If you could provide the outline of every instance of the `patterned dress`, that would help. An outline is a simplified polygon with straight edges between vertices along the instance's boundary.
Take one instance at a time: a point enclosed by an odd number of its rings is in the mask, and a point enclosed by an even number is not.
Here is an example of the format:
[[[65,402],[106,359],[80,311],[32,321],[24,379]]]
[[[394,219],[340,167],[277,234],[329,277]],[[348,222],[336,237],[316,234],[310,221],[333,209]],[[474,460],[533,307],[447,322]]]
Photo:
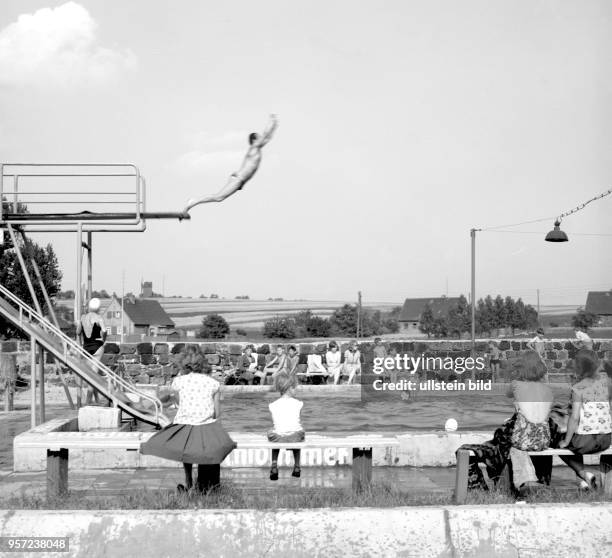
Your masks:
[[[219,383],[206,374],[193,372],[173,379],[172,388],[179,393],[179,408],[173,423],[160,430],[141,446],[141,453],[152,455],[180,462],[211,465],[220,463],[236,446],[214,414],[214,396],[219,390]]]

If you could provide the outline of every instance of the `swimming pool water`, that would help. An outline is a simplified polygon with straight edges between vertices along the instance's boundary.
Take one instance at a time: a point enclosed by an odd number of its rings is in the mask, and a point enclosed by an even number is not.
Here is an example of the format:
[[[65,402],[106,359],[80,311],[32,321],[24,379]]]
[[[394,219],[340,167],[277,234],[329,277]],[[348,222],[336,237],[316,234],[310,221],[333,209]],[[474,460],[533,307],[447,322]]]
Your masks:
[[[372,432],[427,431],[443,429],[447,418],[456,418],[460,430],[493,430],[515,412],[511,400],[502,394],[486,393],[448,394],[444,396],[419,394],[412,399],[404,400],[397,393],[376,401],[362,402],[360,398],[327,393],[319,395],[311,392],[297,395],[304,403],[302,414],[302,423],[306,431],[323,432],[327,430],[337,432],[368,431]],[[247,432],[262,432],[272,427],[268,405],[279,396],[273,392],[252,394],[237,394],[224,398],[221,404],[222,421],[227,430]],[[555,402],[568,401],[564,390],[556,394]]]

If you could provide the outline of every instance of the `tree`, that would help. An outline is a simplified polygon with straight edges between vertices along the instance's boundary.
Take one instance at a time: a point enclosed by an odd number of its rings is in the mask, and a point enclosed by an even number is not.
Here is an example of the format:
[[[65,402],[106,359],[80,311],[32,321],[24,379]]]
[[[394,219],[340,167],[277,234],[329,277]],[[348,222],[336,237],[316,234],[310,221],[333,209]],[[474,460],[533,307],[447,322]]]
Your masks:
[[[29,239],[24,242],[18,237],[20,249],[26,264],[26,268],[33,284],[35,294],[45,313],[49,312],[45,300],[42,288],[36,277],[31,260],[35,261],[39,269],[44,286],[51,300],[59,294],[61,285],[62,274],[59,268],[57,257],[51,245],[41,246]],[[12,242],[5,235],[5,242],[0,245],[0,283],[30,306],[35,307],[33,300]],[[5,319],[0,319],[0,334],[9,337],[19,334]],[[3,202],[4,211],[8,209],[8,204]],[[21,212],[26,212],[24,207]]]
[[[586,311],[582,308],[578,308],[577,312],[572,318],[572,326],[587,330],[597,323],[598,319],[597,315]]]
[[[230,328],[226,320],[220,314],[208,314],[202,321],[202,326],[199,332],[199,338],[222,339],[230,332]]]
[[[449,332],[448,321],[448,316],[439,316],[434,319],[432,328],[432,332],[435,338],[447,337]]]
[[[526,307],[524,303],[520,297],[514,304],[513,310],[509,324],[512,329],[512,333],[514,334],[515,329],[519,329],[523,330],[527,328],[527,318]]]
[[[526,305],[525,310],[526,318],[526,322],[525,329],[531,329],[535,328],[538,324],[539,320],[539,316],[537,310],[531,305]]]
[[[331,327],[329,320],[321,317],[316,316],[312,316],[308,321],[305,328],[305,333],[310,337],[327,337],[330,335]]]
[[[65,290],[67,291],[62,291],[58,293],[57,298],[60,299],[73,299],[75,298],[75,294],[74,290]]]
[[[95,291],[95,289],[92,293],[92,297],[95,298],[102,298],[106,299],[111,297],[106,290],[102,289],[101,291]],[[73,292],[73,296],[74,296],[74,292],[72,291]]]
[[[355,336],[357,332],[357,305],[344,304],[341,308],[335,309],[330,318],[330,320],[333,330],[339,334],[345,334],[351,336]]]
[[[463,333],[469,331],[471,327],[471,312],[467,300],[464,295],[461,295],[456,305],[455,305],[449,309],[447,324],[448,330],[451,334],[456,335],[460,338]]]
[[[296,337],[296,325],[294,319],[280,316],[276,316],[271,318],[264,323],[263,333],[264,337],[271,338],[275,338],[292,339]]]
[[[491,336],[492,331],[496,326],[494,299],[489,295],[487,295],[484,300],[481,299],[478,303],[478,309],[476,317],[477,323],[477,328],[479,328],[481,333],[486,332]]]
[[[420,317],[419,326],[419,330],[423,333],[427,334],[429,339],[434,332],[435,321],[432,310],[431,305],[427,303]]]
[[[507,318],[507,314],[503,299],[501,295],[497,295],[493,302],[493,313],[492,326],[498,330],[506,325]]]

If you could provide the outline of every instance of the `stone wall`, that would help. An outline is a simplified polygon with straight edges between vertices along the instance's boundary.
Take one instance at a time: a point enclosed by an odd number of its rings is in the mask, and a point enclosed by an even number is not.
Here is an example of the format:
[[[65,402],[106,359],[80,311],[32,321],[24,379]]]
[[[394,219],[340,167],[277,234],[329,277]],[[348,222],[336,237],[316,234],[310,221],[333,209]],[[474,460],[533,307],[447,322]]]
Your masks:
[[[277,344],[259,343],[195,342],[191,343],[151,342],[121,344],[110,342],[105,345],[103,361],[109,367],[123,371],[138,383],[166,384],[177,372],[181,353],[187,346],[197,346],[211,365],[220,370],[230,368],[241,354],[245,346],[250,345],[254,348],[259,367],[264,366]],[[471,356],[471,342],[462,340],[395,340],[384,343],[388,349],[395,348],[400,355],[455,358]],[[562,381],[567,379],[573,368],[573,359],[577,350],[571,340],[559,339],[546,341],[546,360],[553,380]],[[498,340],[502,355],[500,380],[510,380],[516,364],[525,350],[528,341],[524,339]],[[284,346],[296,345],[300,356],[300,363],[305,365],[309,354],[325,354],[328,343],[289,343]],[[370,371],[374,356],[372,342],[363,342],[358,344],[362,357],[364,372]],[[29,350],[29,342],[21,341],[0,341],[0,351],[24,353]],[[600,357],[612,362],[612,340],[594,340],[594,349]],[[476,356],[487,357],[488,340],[478,340],[475,346]],[[347,349],[348,342],[340,343],[342,353]],[[26,367],[30,361],[23,359]]]
[[[164,343],[119,344],[107,343],[103,360],[109,366],[123,365],[128,373],[135,375],[138,371],[146,384],[145,374],[155,383],[176,374],[178,370],[177,365],[180,353],[188,346],[197,345],[211,366],[222,368],[231,368],[247,345],[253,346],[259,366],[264,366],[275,348],[276,344],[230,343],[219,342],[183,343]],[[467,341],[392,341],[385,344],[388,349],[395,348],[399,354],[412,356],[465,358],[471,356],[471,343]],[[566,379],[573,367],[573,359],[577,350],[570,340],[554,340],[546,343],[546,362],[551,374],[558,374],[560,379]],[[498,345],[502,353],[501,370],[501,379],[511,379],[516,364],[526,349],[527,340],[501,340]],[[327,343],[295,343],[301,358],[300,363],[305,365],[309,354],[326,354]],[[370,371],[374,356],[372,342],[364,342],[358,344],[362,357],[363,367],[366,372]],[[594,349],[600,357],[612,361],[612,340],[601,340],[594,342]],[[486,357],[488,346],[487,342],[478,341],[475,347],[477,356]],[[348,343],[341,343],[342,354],[348,347]],[[284,343],[286,348],[293,343]]]

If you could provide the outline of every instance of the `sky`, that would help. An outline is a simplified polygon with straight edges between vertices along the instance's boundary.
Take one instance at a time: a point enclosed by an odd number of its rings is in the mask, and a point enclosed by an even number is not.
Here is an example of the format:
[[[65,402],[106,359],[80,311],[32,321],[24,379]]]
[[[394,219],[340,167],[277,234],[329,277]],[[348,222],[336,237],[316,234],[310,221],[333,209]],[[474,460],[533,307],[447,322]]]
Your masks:
[[[301,298],[308,299],[354,299],[360,289],[365,301],[401,301],[406,297],[468,294],[470,289],[470,230],[545,219],[537,223],[477,233],[476,254],[477,297],[500,293],[535,303],[538,288],[542,304],[584,304],[587,291],[612,289],[612,195],[563,220],[570,243],[553,244],[542,241],[557,216],[611,187],[612,168],[612,3],[605,1],[482,0],[289,2],[285,1],[95,1],[3,0],[0,9],[0,161],[136,163],[146,178],[148,211],[179,211],[189,198],[216,192],[240,165],[249,132],[262,130],[270,113],[278,114],[280,128],[265,149],[260,169],[244,189],[223,203],[194,207],[191,221],[149,221],[145,233],[94,233],[94,288],[120,292],[124,270],[127,290],[138,291],[141,277],[166,294]],[[76,253],[73,234],[37,234],[35,241],[54,244],[64,273],[63,289],[76,287]]]

